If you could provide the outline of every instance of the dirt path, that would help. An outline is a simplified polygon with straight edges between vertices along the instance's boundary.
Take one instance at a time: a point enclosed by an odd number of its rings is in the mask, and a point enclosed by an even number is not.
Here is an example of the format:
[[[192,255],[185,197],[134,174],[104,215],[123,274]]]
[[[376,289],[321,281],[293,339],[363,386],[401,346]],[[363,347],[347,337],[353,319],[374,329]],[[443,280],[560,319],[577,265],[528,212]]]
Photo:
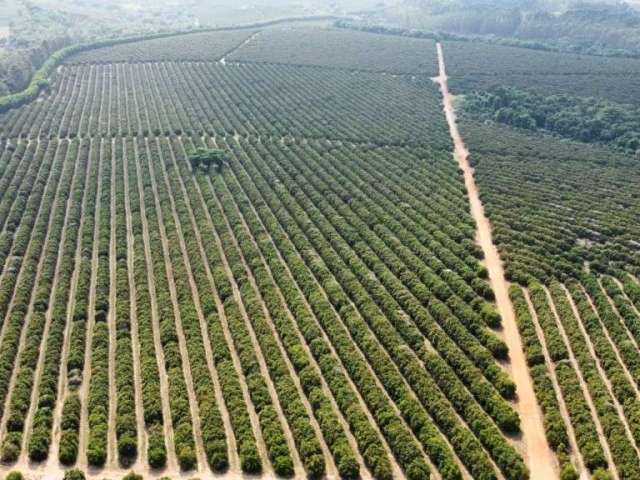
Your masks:
[[[547,370],[554,389],[555,396],[558,401],[560,413],[567,429],[569,442],[571,450],[571,455],[574,460],[574,465],[582,480],[589,480],[589,473],[585,466],[583,458],[577,443],[573,426],[571,422],[568,410],[566,406],[562,392],[555,373],[555,365],[548,352],[545,336],[539,321],[538,316],[527,289],[523,289],[524,296],[528,306],[536,331],[539,340],[541,344]]]
[[[195,392],[187,346],[182,324],[172,265],[169,253],[168,241],[156,181],[154,167],[147,137],[145,139],[147,158],[151,184],[154,196],[155,207],[158,225],[163,252],[158,252],[159,255],[163,255],[172,306],[174,314],[176,332],[181,359],[183,373],[187,391],[194,437],[197,463],[196,472],[206,468],[207,463],[201,431],[201,420]]]
[[[109,341],[108,354],[109,360],[108,368],[109,390],[108,431],[107,458],[106,464],[112,467],[116,466],[118,462],[116,428],[117,406],[118,399],[116,381],[116,303],[117,299],[116,290],[117,286],[116,278],[116,179],[117,171],[115,157],[115,138],[111,139],[111,165],[112,179],[110,187],[110,231],[109,254],[109,309],[108,320]]]
[[[142,376],[140,362],[140,347],[138,329],[137,313],[136,290],[134,271],[134,259],[135,255],[134,244],[133,222],[130,205],[128,163],[126,140],[122,138],[123,154],[124,198],[127,238],[127,265],[130,299],[131,339],[133,354],[134,383],[135,406],[138,452],[136,460],[132,468],[137,469],[145,468],[147,464],[147,437],[144,419],[144,411],[141,381]]]
[[[166,466],[167,470],[177,470],[178,464],[176,455],[171,412],[169,404],[169,393],[168,376],[166,371],[164,353],[160,337],[160,330],[159,315],[157,306],[155,280],[153,269],[153,261],[151,255],[150,237],[144,200],[144,193],[140,169],[140,161],[138,153],[138,147],[136,142],[134,151],[140,208],[140,213],[142,220],[142,226],[147,274],[151,304],[151,315],[153,327],[153,335],[158,364],[164,430],[166,446]]]
[[[578,327],[584,340],[589,353],[593,360],[597,371],[612,401],[613,406],[621,420],[630,443],[635,450],[637,455],[640,456],[634,437],[622,408],[619,402],[614,394],[611,382],[601,364],[601,361],[596,352],[590,337],[584,326],[582,318],[574,300],[571,294],[565,285],[561,285],[566,295],[574,315],[577,319]],[[591,300],[585,292],[589,301]]]
[[[610,470],[616,480],[619,479],[616,466],[613,459],[605,434],[589,391],[588,385],[584,379],[577,360],[575,356],[569,339],[557,310],[551,293],[546,286],[542,286],[545,290],[550,307],[555,318],[558,329],[565,345],[569,356],[569,361],[577,376],[579,382],[586,402],[590,410],[591,416],[606,458]]]
[[[226,65],[226,58],[242,48],[246,45],[261,32],[257,31],[251,35],[241,43],[238,45],[229,50],[225,53],[224,52],[223,56],[216,62],[221,64],[222,65]]]
[[[437,43],[439,67],[439,76],[434,80],[439,83],[443,97],[444,110],[454,145],[454,154],[464,175],[464,182],[468,193],[472,215],[477,225],[477,240],[483,251],[491,285],[495,295],[497,309],[503,320],[504,339],[508,346],[510,359],[509,370],[516,385],[517,397],[516,407],[520,415],[523,447],[522,453],[531,472],[531,480],[545,480],[558,477],[556,457],[549,446],[545,435],[542,414],[534,393],[533,385],[526,362],[513,308],[508,293],[508,287],[499,253],[493,242],[490,223],[484,212],[474,177],[474,173],[468,158],[468,153],[458,129],[451,95],[448,88],[444,59],[441,44]]]
[[[89,305],[87,311],[87,327],[85,343],[84,362],[82,376],[82,382],[78,392],[81,403],[81,410],[78,445],[78,459],[76,465],[80,468],[86,469],[88,465],[86,455],[88,434],[89,430],[88,421],[88,395],[91,372],[91,362],[93,331],[95,324],[95,311],[98,257],[99,221],[101,213],[102,178],[103,150],[102,145],[104,140],[100,139],[98,159],[99,164],[98,169],[96,199],[95,221],[93,239],[93,247],[91,265],[91,274],[89,294]]]

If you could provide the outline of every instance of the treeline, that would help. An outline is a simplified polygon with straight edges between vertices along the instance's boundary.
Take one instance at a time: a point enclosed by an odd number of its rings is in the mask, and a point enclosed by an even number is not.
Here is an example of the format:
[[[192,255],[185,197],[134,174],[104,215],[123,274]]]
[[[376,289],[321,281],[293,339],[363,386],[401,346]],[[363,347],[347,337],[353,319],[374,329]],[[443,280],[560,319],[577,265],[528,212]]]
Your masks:
[[[595,98],[585,98],[562,95],[546,96],[505,86],[498,86],[483,92],[474,92],[464,97],[464,110],[485,120],[490,120],[519,128],[536,131],[541,130],[575,140],[591,143],[606,143],[634,153],[640,149],[640,109],[630,105],[623,105]]]

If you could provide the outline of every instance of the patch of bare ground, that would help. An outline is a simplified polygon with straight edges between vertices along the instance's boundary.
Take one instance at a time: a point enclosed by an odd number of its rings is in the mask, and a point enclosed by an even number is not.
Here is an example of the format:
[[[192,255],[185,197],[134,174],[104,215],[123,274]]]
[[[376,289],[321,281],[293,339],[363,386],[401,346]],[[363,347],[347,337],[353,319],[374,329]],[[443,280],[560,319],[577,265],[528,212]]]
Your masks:
[[[533,384],[525,359],[521,340],[517,326],[514,310],[508,294],[508,287],[499,253],[492,239],[491,225],[485,214],[474,177],[474,172],[468,159],[469,155],[457,126],[452,96],[449,92],[442,46],[438,42],[437,47],[439,66],[439,76],[434,79],[440,86],[443,98],[443,106],[454,147],[454,155],[463,173],[465,186],[468,194],[471,213],[477,228],[477,240],[483,251],[491,285],[495,295],[497,309],[503,320],[504,339],[509,349],[510,362],[508,369],[516,385],[517,399],[515,404],[521,419],[522,442],[521,451],[529,467],[532,480],[544,480],[557,477],[558,473],[557,459],[548,444],[544,430],[542,413],[534,393]]]
[[[529,291],[523,288],[523,292],[535,327],[537,336],[541,344],[546,367],[548,374],[553,386],[555,396],[558,401],[560,413],[567,429],[573,463],[582,480],[587,480],[589,477],[589,473],[585,466],[584,461],[576,440],[575,433],[555,372],[555,365],[548,352],[545,335],[540,325],[537,313],[529,295]]]
[[[196,470],[199,471],[207,465],[206,456],[204,449],[201,431],[199,408],[197,403],[191,371],[190,362],[178,304],[178,297],[173,273],[173,269],[169,255],[168,241],[165,228],[162,209],[160,204],[154,169],[151,160],[151,156],[148,139],[145,138],[145,142],[152,189],[154,196],[155,207],[163,252],[157,254],[164,256],[164,261],[172,306],[175,320],[175,326],[182,365],[183,374],[186,385],[194,437],[197,463]]]
[[[573,369],[576,373],[579,382],[585,399],[590,411],[592,419],[605,455],[609,469],[615,479],[619,479],[616,466],[613,459],[608,442],[589,391],[587,383],[584,379],[567,334],[564,328],[564,325],[560,318],[551,293],[545,285],[543,287],[546,293],[548,302],[554,316],[559,331],[567,350],[569,357],[569,361]]]
[[[601,379],[606,388],[608,393],[612,400],[612,404],[621,420],[630,443],[636,451],[636,454],[640,456],[635,440],[623,410],[619,402],[613,392],[613,388],[610,380],[601,364],[600,358],[598,357],[590,337],[584,326],[580,313],[571,294],[565,285],[561,285],[566,294],[570,305],[578,324],[581,333],[585,341],[585,345],[594,361],[596,368]],[[585,293],[590,303],[591,303],[590,297]],[[591,304],[592,309],[595,307]],[[605,329],[605,336],[607,334]]]
[[[140,347],[138,329],[136,294],[136,288],[134,274],[134,260],[135,256],[134,245],[133,223],[130,205],[129,190],[129,177],[126,142],[123,137],[123,154],[124,198],[127,244],[127,266],[130,297],[131,339],[133,355],[135,410],[137,433],[138,454],[132,469],[141,469],[147,466],[147,433],[145,428],[142,389],[141,382]]]

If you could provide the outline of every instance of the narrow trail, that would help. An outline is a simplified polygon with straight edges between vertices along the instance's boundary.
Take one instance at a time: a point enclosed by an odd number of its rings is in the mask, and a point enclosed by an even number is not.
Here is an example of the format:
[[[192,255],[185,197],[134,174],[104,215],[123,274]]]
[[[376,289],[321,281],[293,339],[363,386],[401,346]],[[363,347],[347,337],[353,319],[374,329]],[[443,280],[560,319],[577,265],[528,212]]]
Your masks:
[[[262,31],[260,30],[254,33],[244,40],[243,42],[224,53],[217,62],[222,65],[226,65],[226,58],[242,48],[246,45]]]
[[[585,466],[584,461],[576,440],[575,433],[563,395],[555,373],[555,365],[548,352],[545,336],[540,324],[536,310],[531,300],[528,289],[523,289],[523,293],[529,309],[536,331],[539,340],[541,344],[547,370],[554,389],[555,396],[558,401],[560,413],[568,432],[568,437],[571,450],[571,455],[574,460],[574,465],[582,480],[589,480],[589,473]]]
[[[468,157],[469,153],[465,146],[457,126],[452,96],[449,92],[442,46],[438,43],[437,48],[439,67],[439,76],[434,79],[440,86],[443,98],[444,110],[454,145],[454,155],[464,175],[464,181],[469,198],[471,213],[477,225],[477,240],[483,251],[492,288],[495,294],[497,309],[503,320],[504,339],[509,349],[510,364],[509,370],[516,385],[517,397],[516,407],[520,416],[523,448],[522,454],[530,470],[532,480],[545,480],[558,477],[556,457],[549,446],[545,434],[542,413],[534,393],[533,383],[527,366],[513,308],[508,293],[508,287],[499,253],[492,239],[491,226],[485,214],[474,177],[474,171],[470,164]]]
[[[151,313],[155,351],[157,356],[163,419],[163,425],[166,444],[166,469],[173,471],[179,469],[176,455],[171,412],[169,404],[169,391],[168,376],[166,371],[164,353],[161,341],[160,325],[153,267],[153,260],[151,254],[151,246],[148,223],[146,213],[144,194],[140,170],[140,163],[137,144],[135,144],[135,154],[136,176],[140,206],[140,213],[142,220],[142,228],[147,275],[151,305]]]
[[[566,348],[569,356],[569,361],[576,374],[582,390],[583,395],[591,413],[591,417],[598,435],[601,444],[609,467],[609,471],[613,474],[614,479],[619,479],[616,466],[613,459],[608,442],[599,418],[592,398],[591,397],[588,386],[581,371],[569,339],[556,307],[551,293],[545,285],[543,287],[546,293],[548,302],[556,321],[557,326]]]
[[[140,359],[140,346],[138,330],[136,291],[134,272],[134,259],[135,255],[134,244],[133,222],[130,205],[129,190],[129,181],[126,140],[122,138],[123,154],[124,198],[127,240],[127,265],[130,299],[131,339],[133,354],[134,380],[135,409],[137,433],[138,452],[135,463],[131,466],[134,470],[147,467],[147,435],[144,416]]]
[[[91,274],[89,294],[89,305],[87,311],[87,321],[82,382],[78,392],[81,403],[81,409],[78,446],[78,459],[76,465],[80,468],[86,469],[88,464],[86,456],[88,431],[88,397],[91,369],[91,362],[93,331],[95,324],[95,312],[98,258],[98,245],[100,221],[99,220],[101,212],[102,178],[103,151],[102,144],[103,140],[100,141],[98,160],[98,172],[97,183],[95,221],[93,237],[91,268]]]
[[[201,430],[199,409],[195,392],[187,346],[182,324],[181,315],[178,303],[178,296],[169,251],[168,241],[155,176],[155,168],[152,164],[152,157],[147,137],[145,139],[149,176],[153,192],[159,232],[163,251],[157,254],[163,257],[169,289],[170,298],[174,314],[176,332],[181,359],[183,374],[187,391],[197,460],[196,471],[202,471],[208,465],[204,448]]]
[[[111,165],[112,179],[110,187],[110,227],[109,258],[109,310],[108,317],[109,345],[108,349],[109,365],[108,369],[109,389],[108,432],[107,453],[107,465],[113,468],[118,464],[116,429],[117,404],[118,400],[116,381],[116,305],[117,298],[116,291],[117,286],[116,279],[116,179],[117,173],[115,155],[115,138],[112,138],[111,155]]]

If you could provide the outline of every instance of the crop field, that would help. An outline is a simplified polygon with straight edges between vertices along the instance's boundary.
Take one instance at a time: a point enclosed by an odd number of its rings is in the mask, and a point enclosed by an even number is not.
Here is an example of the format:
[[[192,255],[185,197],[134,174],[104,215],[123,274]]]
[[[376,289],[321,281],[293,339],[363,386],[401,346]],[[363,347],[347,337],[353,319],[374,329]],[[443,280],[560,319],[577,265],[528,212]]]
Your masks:
[[[27,479],[58,478],[77,467],[92,479],[119,478],[132,471],[148,478],[251,478],[501,480],[599,478],[640,478],[640,266],[638,228],[640,172],[631,157],[609,149],[538,136],[461,116],[459,133],[443,67],[449,51],[432,41],[329,29],[291,27],[194,33],[83,51],[61,64],[37,100],[0,115],[0,474],[19,469]],[[213,153],[221,159],[214,168],[198,162]]]
[[[560,462],[566,453],[574,456],[573,465],[595,475],[606,473],[612,478],[638,478],[640,474],[638,451],[640,441],[638,397],[640,354],[639,344],[640,300],[640,249],[636,220],[640,207],[636,186],[640,180],[637,157],[606,146],[587,144],[475,120],[466,114],[460,125],[471,157],[485,210],[493,226],[494,239],[504,261],[507,279],[513,282],[510,292],[537,398],[545,417],[545,428],[550,445],[558,454]]]
[[[541,93],[546,95],[557,94],[568,94],[589,97],[598,97],[620,103],[629,103],[638,104],[640,97],[640,58],[621,58],[553,52],[468,41],[449,41],[443,43],[447,54],[447,64],[451,87],[455,93],[476,90],[484,90],[495,85],[508,85]]]

